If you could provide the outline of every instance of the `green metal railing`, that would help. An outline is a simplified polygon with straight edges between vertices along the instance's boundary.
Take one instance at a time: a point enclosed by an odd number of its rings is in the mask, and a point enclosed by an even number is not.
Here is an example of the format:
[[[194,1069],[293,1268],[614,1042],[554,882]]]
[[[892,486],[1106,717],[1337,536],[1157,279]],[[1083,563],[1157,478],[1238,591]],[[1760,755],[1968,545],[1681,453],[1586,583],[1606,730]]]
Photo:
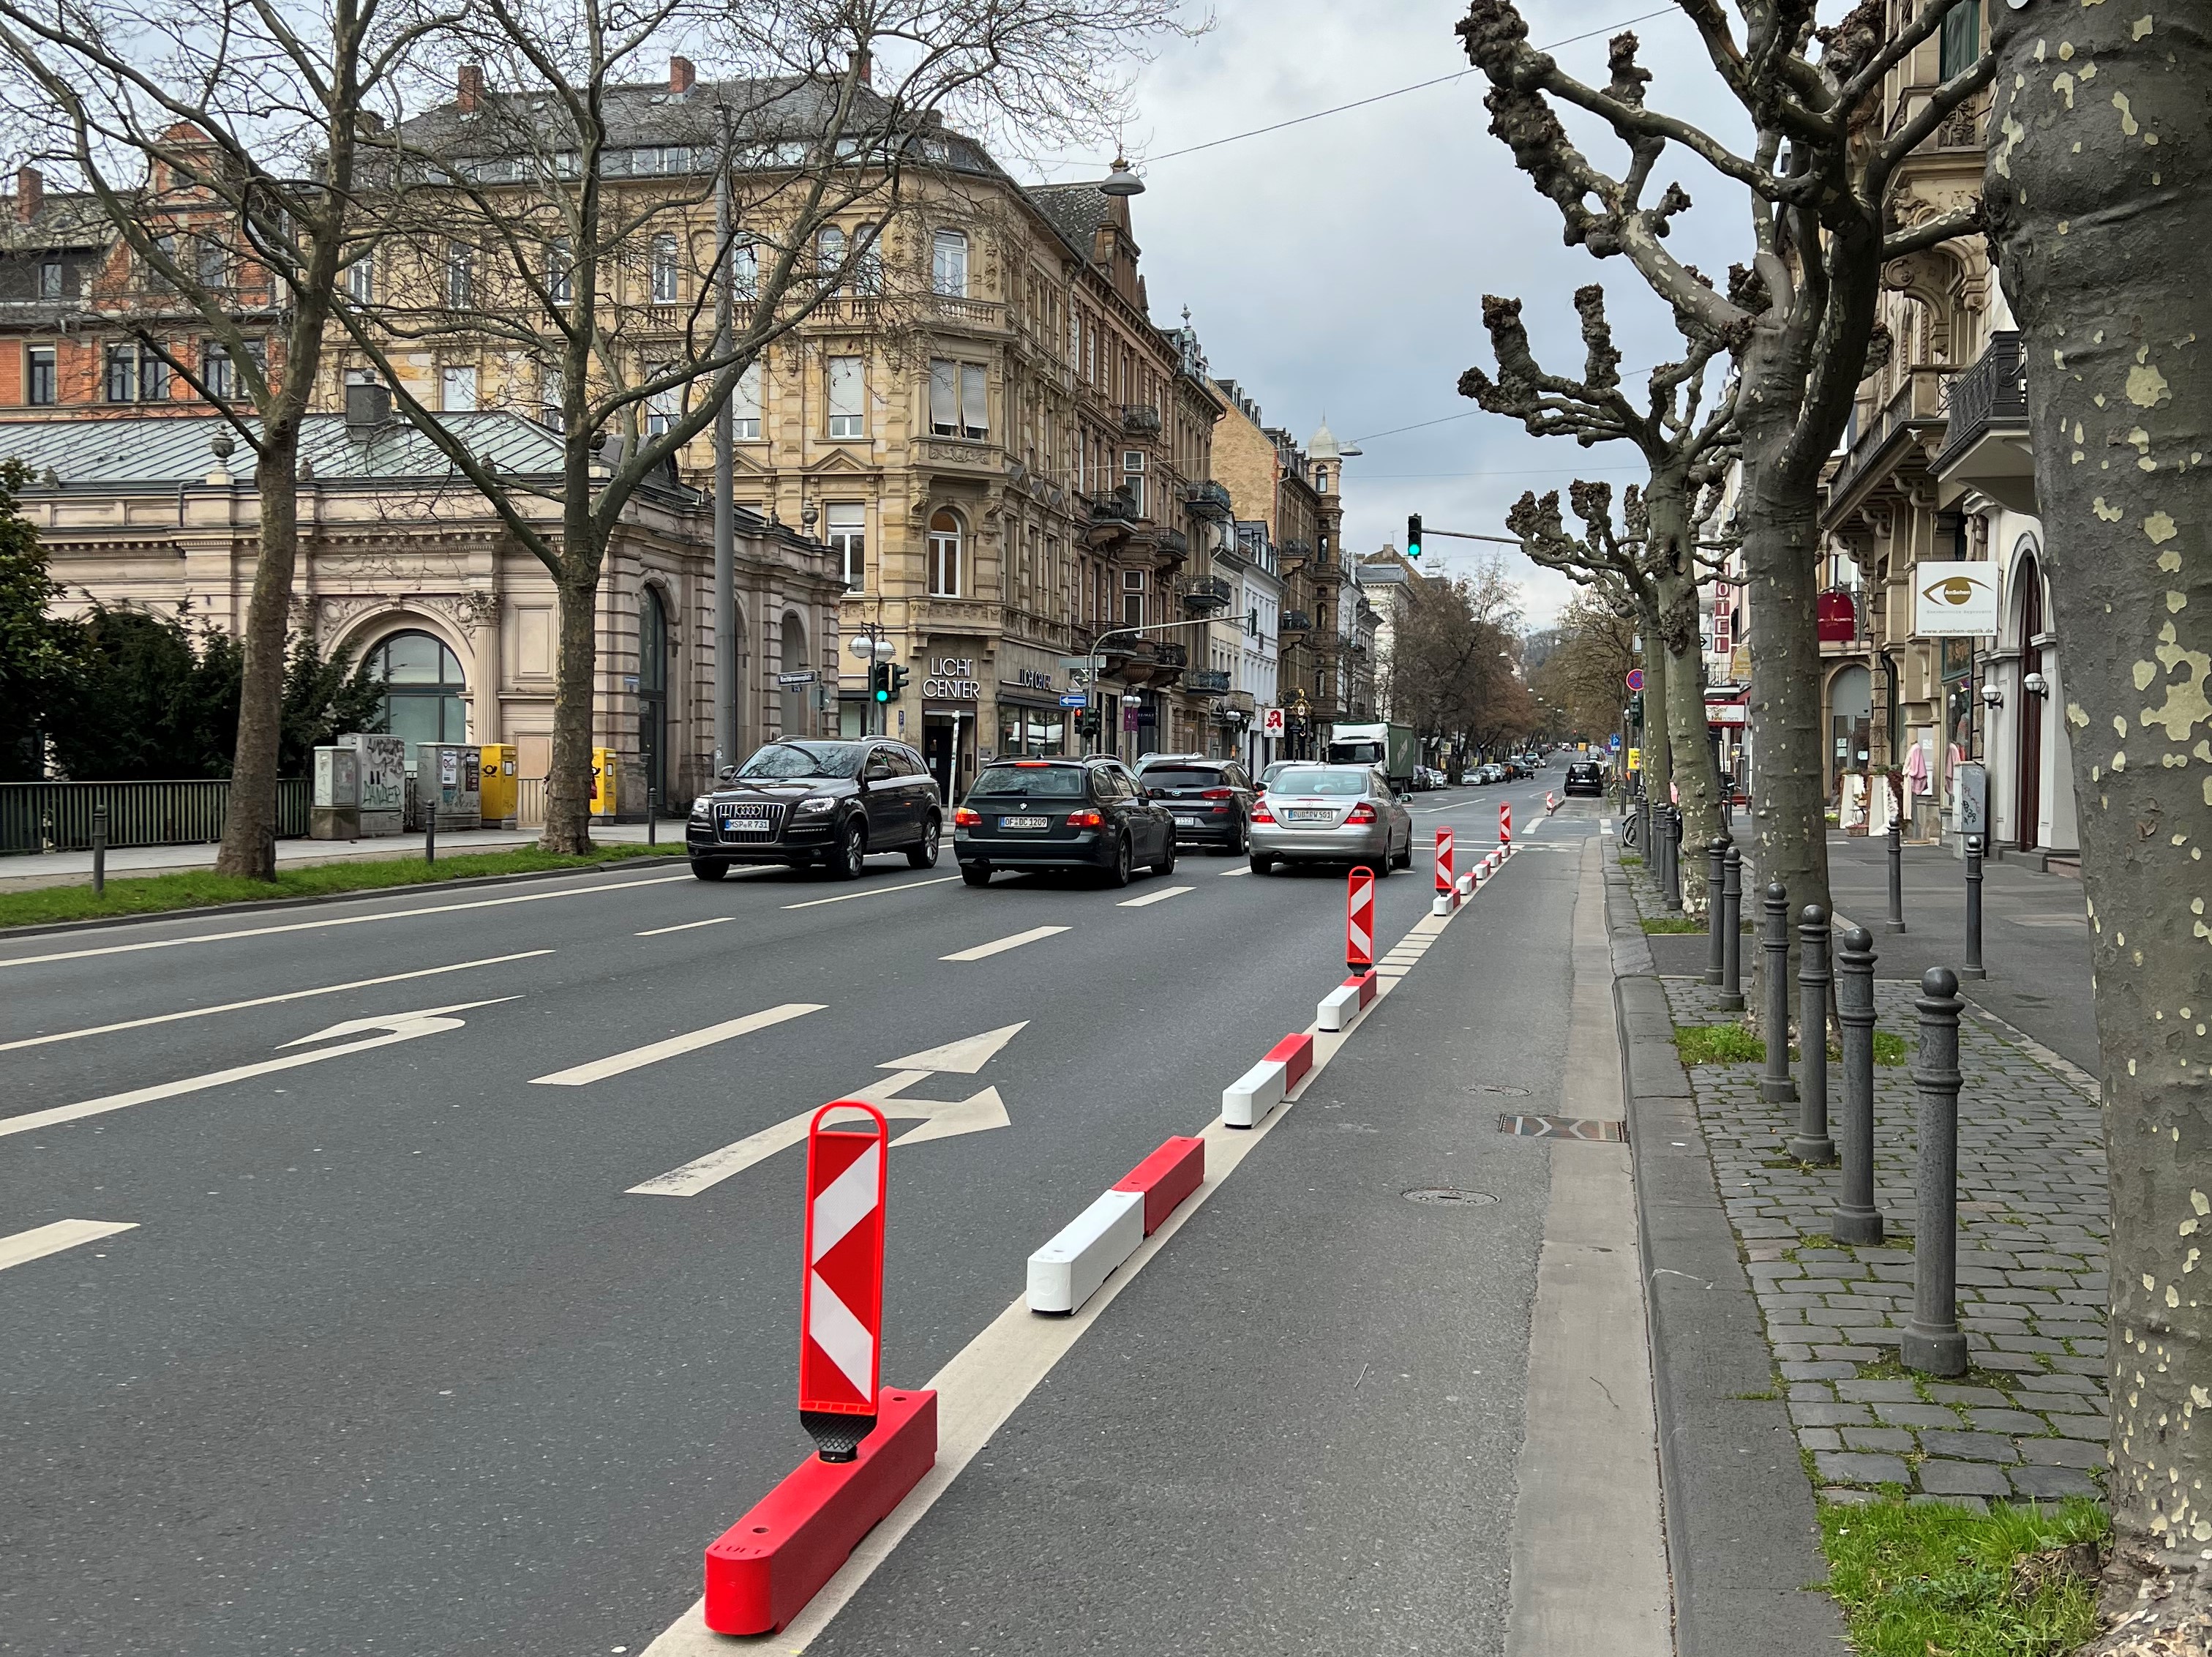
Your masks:
[[[0,783],[0,855],[90,850],[94,810],[104,807],[107,813],[107,844],[117,847],[211,843],[221,839],[227,815],[231,783],[222,778],[113,783],[54,782]],[[277,838],[299,838],[308,831],[309,783],[302,778],[281,781],[277,786]]]

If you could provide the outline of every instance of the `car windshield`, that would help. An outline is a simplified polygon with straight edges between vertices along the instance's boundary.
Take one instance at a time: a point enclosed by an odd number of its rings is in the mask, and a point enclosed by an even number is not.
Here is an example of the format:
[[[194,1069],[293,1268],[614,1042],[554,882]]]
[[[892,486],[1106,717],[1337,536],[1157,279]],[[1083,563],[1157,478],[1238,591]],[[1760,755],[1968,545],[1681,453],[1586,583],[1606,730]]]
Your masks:
[[[861,751],[856,745],[787,742],[767,744],[750,757],[736,775],[742,778],[794,778],[816,777],[852,778],[857,775]]]
[[[1146,787],[1162,789],[1201,789],[1222,786],[1224,781],[1219,771],[1203,769],[1159,766],[1145,769],[1140,774],[1140,780]]]
[[[1358,796],[1366,791],[1369,779],[1364,771],[1348,769],[1296,768],[1281,772],[1271,787],[1271,793],[1329,796]]]
[[[1082,767],[1062,765],[1013,765],[993,766],[983,772],[974,787],[974,794],[982,795],[1066,799],[1082,798],[1085,793],[1085,775]]]

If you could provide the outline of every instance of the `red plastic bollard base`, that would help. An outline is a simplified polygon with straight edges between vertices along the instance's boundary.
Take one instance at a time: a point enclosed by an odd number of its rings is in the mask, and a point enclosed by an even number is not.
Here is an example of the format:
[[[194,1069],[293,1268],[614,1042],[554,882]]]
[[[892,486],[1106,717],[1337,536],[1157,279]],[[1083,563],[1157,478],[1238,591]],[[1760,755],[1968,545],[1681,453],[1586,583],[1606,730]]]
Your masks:
[[[1285,1087],[1286,1091],[1296,1087],[1311,1070],[1314,1055],[1311,1034],[1299,1033],[1286,1036],[1265,1055],[1266,1060],[1282,1063],[1285,1067]]]
[[[710,1631],[727,1635],[766,1635],[787,1626],[838,1569],[871,1529],[888,1515],[933,1465],[937,1447],[937,1394],[933,1391],[883,1391],[879,1394],[878,1427],[860,1443],[855,1461],[832,1465],[811,1457],[706,1550],[704,1621]]]
[[[1346,985],[1357,987],[1358,1005],[1363,1009],[1370,1005],[1377,996],[1379,981],[1376,972],[1373,969],[1346,978]]]
[[[1143,1231],[1149,1237],[1180,1203],[1198,1189],[1204,1179],[1205,1141],[1197,1137],[1180,1136],[1170,1138],[1111,1188],[1115,1191],[1143,1193],[1145,1198]]]

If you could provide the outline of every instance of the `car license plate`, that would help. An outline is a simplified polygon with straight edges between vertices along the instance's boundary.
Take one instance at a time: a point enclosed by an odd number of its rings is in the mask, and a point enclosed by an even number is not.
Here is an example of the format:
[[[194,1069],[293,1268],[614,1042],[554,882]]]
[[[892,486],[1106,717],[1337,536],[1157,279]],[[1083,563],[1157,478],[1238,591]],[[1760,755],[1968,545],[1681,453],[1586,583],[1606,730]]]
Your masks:
[[[1194,814],[1176,813],[1175,819],[1178,825],[1194,826],[1203,825],[1203,819]]]
[[[1288,812],[1289,819],[1295,822],[1334,822],[1336,814],[1328,809],[1292,809]]]
[[[767,834],[771,825],[765,818],[731,818],[723,824],[724,832],[730,834]]]
[[[1001,817],[1000,827],[1005,830],[1042,830],[1048,826],[1048,819],[1039,816],[1019,816],[1016,817]]]

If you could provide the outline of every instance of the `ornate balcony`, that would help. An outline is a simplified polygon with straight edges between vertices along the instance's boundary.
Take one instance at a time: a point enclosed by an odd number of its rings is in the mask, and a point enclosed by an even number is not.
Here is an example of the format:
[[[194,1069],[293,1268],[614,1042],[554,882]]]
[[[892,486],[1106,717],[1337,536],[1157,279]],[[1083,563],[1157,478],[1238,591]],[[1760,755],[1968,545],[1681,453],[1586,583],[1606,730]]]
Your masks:
[[[1162,422],[1158,410],[1152,405],[1125,405],[1121,411],[1121,421],[1124,432],[1134,436],[1157,436],[1162,431]]]
[[[1279,623],[1279,633],[1282,635],[1304,634],[1311,631],[1312,623],[1309,615],[1303,611],[1287,610],[1280,613]]]
[[[1185,686],[1194,692],[1202,694],[1224,694],[1231,691],[1232,676],[1228,670],[1194,669],[1185,674]]]
[[[1224,608],[1234,601],[1235,593],[1230,582],[1219,576],[1196,577],[1189,582],[1182,594],[1183,608],[1193,614],[1210,613]]]
[[[1947,501],[1972,488],[2014,511],[2033,514],[2036,509],[2032,456],[2029,448],[2025,363],[2020,335],[2015,330],[1996,332],[1980,359],[1946,383],[1944,401],[1948,417],[1942,444],[1930,466]]]
[[[1187,490],[1184,496],[1185,503],[1194,512],[1200,515],[1215,517],[1224,521],[1234,521],[1234,510],[1231,496],[1226,487],[1217,480],[1206,479]]]

